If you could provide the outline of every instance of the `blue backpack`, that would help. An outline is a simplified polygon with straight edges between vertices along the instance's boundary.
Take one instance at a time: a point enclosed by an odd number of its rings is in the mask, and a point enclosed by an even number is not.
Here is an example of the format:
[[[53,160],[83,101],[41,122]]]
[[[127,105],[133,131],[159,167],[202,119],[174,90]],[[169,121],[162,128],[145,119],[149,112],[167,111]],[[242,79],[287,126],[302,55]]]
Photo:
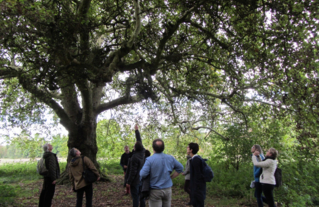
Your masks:
[[[205,181],[207,182],[211,182],[214,177],[214,174],[210,166],[208,166],[206,162],[207,160],[208,159],[204,159],[200,157],[202,161],[202,175]]]

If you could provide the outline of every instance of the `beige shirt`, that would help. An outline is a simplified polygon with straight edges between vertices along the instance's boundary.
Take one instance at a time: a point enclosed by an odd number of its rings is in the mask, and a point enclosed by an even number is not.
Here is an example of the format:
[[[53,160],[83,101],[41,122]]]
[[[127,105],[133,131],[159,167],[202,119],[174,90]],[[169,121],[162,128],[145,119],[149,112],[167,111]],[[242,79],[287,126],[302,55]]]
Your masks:
[[[277,167],[277,161],[272,159],[268,159],[264,161],[258,161],[256,156],[252,156],[252,160],[254,165],[257,167],[261,167],[262,169],[262,174],[261,174],[259,179],[260,183],[276,185],[275,177],[274,174]]]

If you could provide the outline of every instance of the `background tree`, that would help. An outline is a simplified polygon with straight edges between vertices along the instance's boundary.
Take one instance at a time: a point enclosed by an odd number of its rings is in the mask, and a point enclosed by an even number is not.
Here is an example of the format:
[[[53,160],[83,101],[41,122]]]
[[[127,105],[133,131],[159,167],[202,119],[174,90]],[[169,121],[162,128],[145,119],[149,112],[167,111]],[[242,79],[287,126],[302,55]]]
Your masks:
[[[318,1],[293,1],[289,0],[255,1],[228,0],[218,1],[188,1],[182,2],[174,0],[164,1],[105,1],[91,0],[71,1],[65,0],[53,1],[15,0],[0,2],[1,14],[3,19],[0,23],[0,44],[1,60],[0,76],[2,80],[1,106],[3,118],[17,125],[40,121],[47,107],[51,109],[69,133],[68,148],[77,147],[97,165],[96,156],[98,150],[96,140],[97,116],[103,112],[129,104],[141,102],[145,103],[145,107],[151,107],[148,100],[166,103],[167,107],[157,110],[169,114],[173,124],[179,124],[181,130],[202,128],[204,123],[211,122],[210,132],[216,132],[213,122],[222,115],[220,106],[227,110],[227,116],[235,115],[247,126],[248,120],[244,110],[249,104],[258,103],[266,106],[275,114],[291,113],[304,134],[299,140],[304,140],[316,136],[310,132],[318,126],[317,90],[318,46]],[[179,103],[183,108],[190,104],[201,109],[202,116],[207,122],[198,120],[199,125],[183,128],[189,121],[178,108]]]

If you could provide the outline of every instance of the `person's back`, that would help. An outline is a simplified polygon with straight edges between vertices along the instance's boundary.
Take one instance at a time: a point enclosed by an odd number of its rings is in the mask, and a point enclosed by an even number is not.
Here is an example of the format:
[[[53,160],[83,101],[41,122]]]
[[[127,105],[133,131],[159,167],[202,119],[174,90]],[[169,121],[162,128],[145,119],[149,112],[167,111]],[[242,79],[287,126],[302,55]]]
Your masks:
[[[52,179],[50,180],[55,180],[60,177],[60,172],[59,163],[58,165],[56,154],[55,154],[51,152],[44,152],[43,157],[44,160],[45,158],[45,165],[48,170],[48,174],[45,176],[43,177],[49,177]]]
[[[149,206],[152,207],[171,207],[171,202],[172,190],[171,188],[173,184],[172,179],[178,176],[183,170],[183,165],[176,160],[173,156],[169,155],[163,153],[164,147],[164,143],[161,139],[157,139],[153,141],[154,155],[147,158],[143,167],[140,173],[140,180],[150,175],[150,185],[151,191],[150,189]],[[171,176],[171,174],[175,169],[175,171]]]
[[[52,153],[52,149],[53,149],[52,145],[51,145],[47,143],[43,146],[44,151],[43,158],[45,161],[45,166],[48,171],[48,172],[44,177],[43,175],[44,181],[39,200],[39,207],[50,207],[51,205],[55,190],[55,186],[56,182],[60,175],[60,170],[56,154]]]
[[[145,201],[144,199],[140,199],[140,193],[142,185],[142,183],[140,179],[139,173],[142,168],[144,164],[145,158],[145,149],[142,143],[141,135],[140,134],[138,129],[138,125],[136,123],[135,127],[136,141],[134,148],[132,156],[129,161],[128,165],[127,172],[126,186],[130,188],[131,194],[133,201],[133,207],[145,207]]]
[[[151,169],[150,176],[150,185],[152,189],[161,189],[171,187],[173,184],[172,180],[170,177],[170,175],[175,168],[175,166],[177,166],[180,164],[173,156],[162,153],[153,153],[155,154],[147,158],[148,165],[149,163]]]
[[[190,174],[190,178],[191,198],[191,202],[194,207],[204,207],[204,203],[206,196],[206,182],[202,176],[203,172],[202,165],[203,167],[203,162],[202,158],[198,155],[197,154],[199,147],[197,143],[190,143],[187,148],[187,154],[191,156]]]

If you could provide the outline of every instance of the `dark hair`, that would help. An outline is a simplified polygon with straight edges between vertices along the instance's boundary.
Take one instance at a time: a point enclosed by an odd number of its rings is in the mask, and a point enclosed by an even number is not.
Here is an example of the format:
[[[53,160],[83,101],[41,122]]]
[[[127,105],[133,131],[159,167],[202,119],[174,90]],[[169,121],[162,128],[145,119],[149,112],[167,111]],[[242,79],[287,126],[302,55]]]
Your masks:
[[[69,155],[72,157],[76,157],[77,148],[76,150],[76,148],[72,148],[69,152]]]
[[[152,146],[154,150],[156,153],[160,153],[164,151],[165,148],[163,140],[159,139],[155,139],[153,142]],[[162,142],[160,143],[162,144],[157,144],[158,141]]]
[[[141,151],[142,151],[144,147],[143,148],[143,144],[139,141],[138,140],[135,144],[135,151],[138,151],[136,152]]]
[[[192,150],[192,154],[197,154],[197,153],[199,149],[199,145],[196,143],[189,143],[188,147],[190,147],[188,148]]]
[[[145,150],[145,158],[149,157],[151,154],[149,150]]]

